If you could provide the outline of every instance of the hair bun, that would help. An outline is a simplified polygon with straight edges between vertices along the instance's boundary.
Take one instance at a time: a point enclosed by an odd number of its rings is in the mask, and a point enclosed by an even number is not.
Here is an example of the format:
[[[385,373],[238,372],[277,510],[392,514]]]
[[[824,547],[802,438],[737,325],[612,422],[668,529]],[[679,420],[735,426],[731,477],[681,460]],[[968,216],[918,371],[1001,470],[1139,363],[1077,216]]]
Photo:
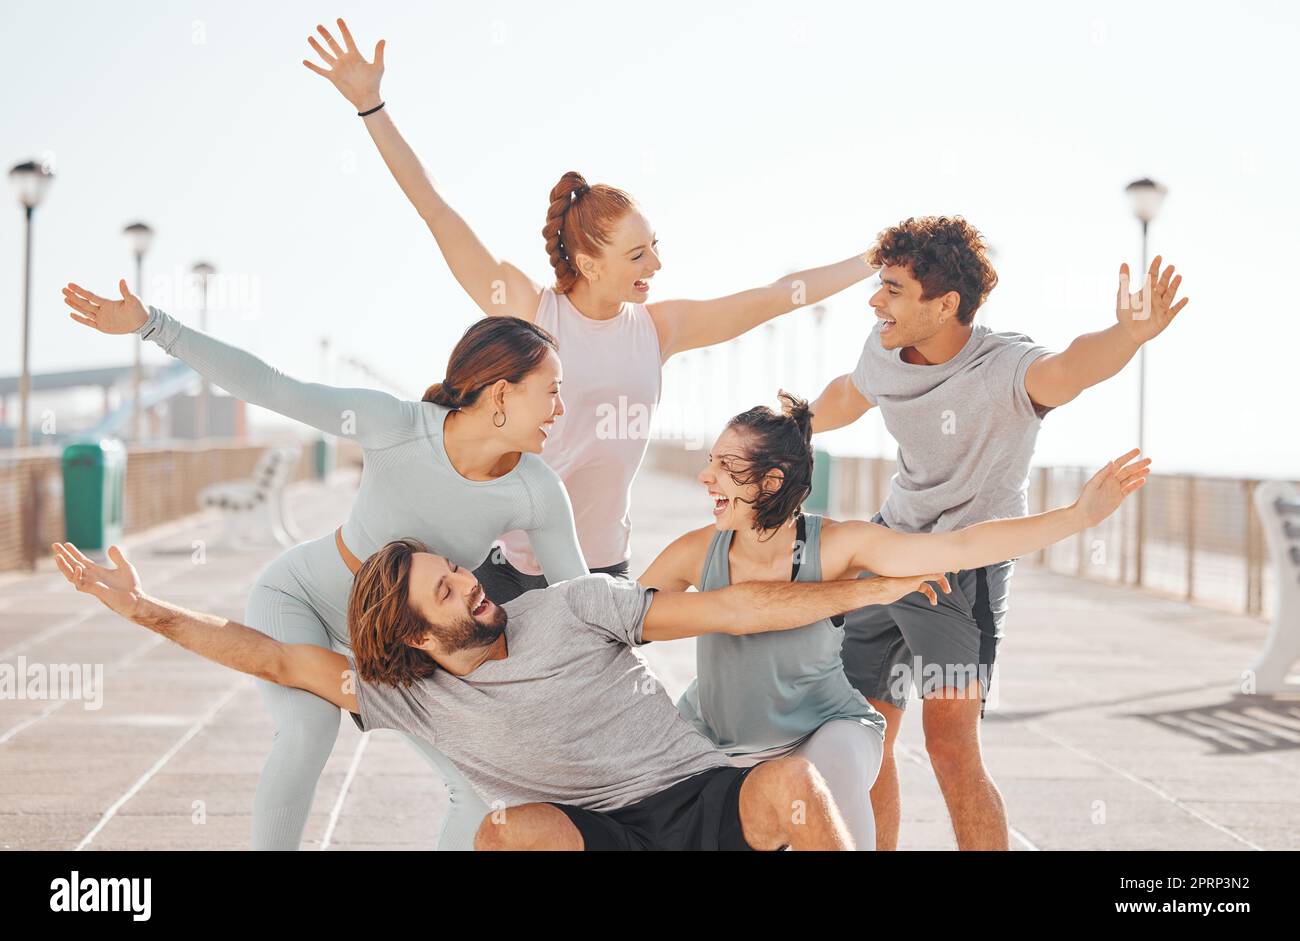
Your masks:
[[[809,401],[783,390],[779,394],[782,404],[782,411],[785,417],[794,421],[805,438],[810,440],[812,431],[812,414]]]
[[[558,349],[554,337],[541,327],[516,317],[481,317],[467,328],[450,354],[444,379],[428,387],[421,400],[452,409],[473,408],[487,390],[500,380],[517,384],[541,364],[549,352]]]
[[[450,408],[457,408],[463,404],[461,395],[446,381],[429,386],[421,400]]]

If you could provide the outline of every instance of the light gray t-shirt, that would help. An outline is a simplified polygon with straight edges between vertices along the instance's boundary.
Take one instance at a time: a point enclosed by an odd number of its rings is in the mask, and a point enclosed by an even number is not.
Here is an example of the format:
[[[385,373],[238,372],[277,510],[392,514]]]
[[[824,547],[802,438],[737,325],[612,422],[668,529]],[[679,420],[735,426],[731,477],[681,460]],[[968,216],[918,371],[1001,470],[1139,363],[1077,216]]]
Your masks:
[[[728,759],[681,717],[656,676],[631,647],[642,644],[642,626],[655,590],[599,572],[526,593],[502,606],[507,614],[507,658],[487,661],[467,676],[457,677],[443,670],[406,688],[357,682],[360,715],[352,715],[361,730],[388,728],[414,734],[437,745],[462,772],[489,806],[554,801],[602,811],[629,805],[703,770],[729,765]]]
[[[898,442],[897,468],[881,513],[887,526],[905,532],[945,532],[987,520],[1023,516],[1027,511],[1028,470],[1041,420],[1049,409],[1035,407],[1025,388],[1025,375],[1032,361],[1049,351],[1022,334],[994,331],[977,323],[964,347],[949,362],[917,366],[903,361],[900,349],[886,350],[881,346],[878,324],[867,339],[852,378],[854,385],[880,409],[886,427]]]

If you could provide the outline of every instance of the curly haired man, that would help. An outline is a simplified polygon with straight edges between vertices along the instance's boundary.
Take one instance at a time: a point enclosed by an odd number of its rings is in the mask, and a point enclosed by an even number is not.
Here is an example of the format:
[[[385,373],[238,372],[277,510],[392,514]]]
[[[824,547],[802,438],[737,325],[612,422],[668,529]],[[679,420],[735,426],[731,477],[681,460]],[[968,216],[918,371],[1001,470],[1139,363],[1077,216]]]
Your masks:
[[[1026,514],[1028,470],[1041,420],[1051,410],[1119,372],[1143,345],[1163,331],[1188,300],[1174,301],[1182,278],[1157,255],[1139,292],[1130,294],[1128,266],[1121,264],[1115,324],[1104,330],[1079,336],[1064,350],[1053,354],[1020,333],[994,332],[973,319],[998,281],[980,233],[961,217],[914,217],[881,232],[867,259],[879,272],[880,287],[869,300],[877,319],[854,371],[834,379],[812,405],[814,433],[844,427],[875,406],[898,444],[897,473],[875,522],[908,532],[943,532],[989,520]],[[846,617],[843,657],[850,681],[888,720],[884,763],[871,793],[879,850],[897,847],[901,800],[893,749],[910,690],[920,692],[927,751],[946,802],[959,849],[1008,849],[1009,837],[1004,801],[983,764],[978,731],[1008,604],[1014,560],[949,575],[954,590],[933,607],[904,600],[857,610]]]

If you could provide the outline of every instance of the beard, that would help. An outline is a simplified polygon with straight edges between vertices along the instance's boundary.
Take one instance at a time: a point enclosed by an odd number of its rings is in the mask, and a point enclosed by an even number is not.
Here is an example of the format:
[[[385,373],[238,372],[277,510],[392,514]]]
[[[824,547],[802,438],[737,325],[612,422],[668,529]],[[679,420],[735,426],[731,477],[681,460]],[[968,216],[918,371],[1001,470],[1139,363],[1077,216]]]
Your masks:
[[[505,629],[508,618],[504,609],[494,604],[491,612],[479,620],[468,614],[447,625],[438,627],[437,638],[439,643],[447,653],[451,653],[490,646],[500,638]]]

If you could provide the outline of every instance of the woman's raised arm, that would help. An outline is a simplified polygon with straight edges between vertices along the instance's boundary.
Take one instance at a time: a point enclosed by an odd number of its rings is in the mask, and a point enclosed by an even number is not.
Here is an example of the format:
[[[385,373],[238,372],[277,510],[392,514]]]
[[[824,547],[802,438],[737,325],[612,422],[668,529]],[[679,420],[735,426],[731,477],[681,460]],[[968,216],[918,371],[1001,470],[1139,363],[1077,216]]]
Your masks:
[[[705,347],[729,341],[776,317],[827,298],[874,274],[876,270],[861,254],[836,263],[793,273],[770,284],[711,300],[669,300],[648,304],[648,309],[655,321],[661,338],[661,358],[665,361],[672,355],[691,349]]]
[[[380,95],[386,40],[376,43],[373,62],[367,62],[358,49],[344,20],[337,21],[343,41],[342,47],[323,25],[316,28],[328,49],[313,36],[308,40],[327,68],[303,59],[304,66],[329,80],[359,113],[370,112],[362,118],[384,161],[399,186],[429,228],[456,280],[487,316],[508,315],[531,321],[535,315],[543,289],[513,264],[498,259],[485,247],[462,217],[446,203],[411,147],[400,134]]]
[[[1143,486],[1149,474],[1150,459],[1137,460],[1139,452],[1135,449],[1102,467],[1087,483],[1073,504],[1037,514],[981,522],[961,529],[939,533],[903,533],[869,522],[853,521],[838,524],[830,530],[835,543],[846,548],[851,568],[888,576],[905,576],[927,571],[955,572],[994,564],[1019,557],[1099,524],[1113,513],[1128,495]]]
[[[63,289],[64,302],[72,309],[71,318],[80,324],[110,335],[138,333],[236,397],[337,436],[350,437],[364,447],[385,447],[408,439],[416,426],[418,405],[377,390],[335,387],[293,379],[251,354],[184,325],[155,306],[147,310],[122,279],[119,283],[120,300],[103,298],[72,282]]]

